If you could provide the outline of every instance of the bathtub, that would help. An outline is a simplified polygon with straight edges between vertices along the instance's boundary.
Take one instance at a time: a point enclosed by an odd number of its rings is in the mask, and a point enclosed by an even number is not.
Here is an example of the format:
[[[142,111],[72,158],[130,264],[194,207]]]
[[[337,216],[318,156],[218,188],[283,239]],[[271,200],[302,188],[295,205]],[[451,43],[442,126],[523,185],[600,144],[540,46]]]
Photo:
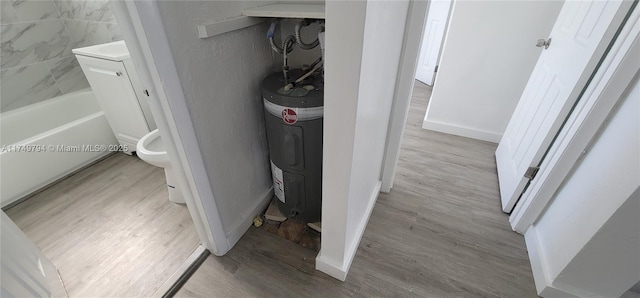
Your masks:
[[[4,207],[101,158],[118,149],[118,143],[91,89],[85,89],[0,114],[0,196],[1,206]]]

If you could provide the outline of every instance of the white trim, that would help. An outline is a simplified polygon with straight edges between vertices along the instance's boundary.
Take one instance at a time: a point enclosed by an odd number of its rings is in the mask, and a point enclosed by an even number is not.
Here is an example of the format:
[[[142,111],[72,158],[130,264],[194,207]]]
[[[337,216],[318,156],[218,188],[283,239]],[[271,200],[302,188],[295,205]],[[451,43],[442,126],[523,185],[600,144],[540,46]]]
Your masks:
[[[230,19],[208,24],[198,25],[196,26],[197,28],[198,37],[202,39],[213,37],[219,35],[229,32],[241,29],[260,24],[268,20],[269,19],[264,18],[260,18],[244,16],[241,16],[236,18]]]
[[[365,217],[364,215],[356,228],[351,243],[346,243],[346,247],[342,265],[335,264],[323,256],[321,250],[316,259],[316,269],[321,271],[333,277],[342,281],[345,281],[347,275],[360,243],[380,192],[382,181],[378,181],[373,190],[368,201],[368,204],[365,211]]]
[[[347,243],[347,246],[345,252],[344,264],[346,265],[347,273],[349,269],[355,256],[369,220],[380,193],[381,185],[381,181],[378,181],[374,187],[373,191],[370,195],[367,206],[365,211],[365,215],[362,217],[355,230],[354,235],[352,235],[351,243]]]
[[[542,297],[578,297],[554,287],[547,277],[546,261],[542,253],[543,251],[540,246],[536,231],[534,226],[531,226],[525,234],[525,239],[536,288],[537,294]]]
[[[209,182],[182,90],[173,58],[156,2],[148,1],[121,1],[111,0],[110,4],[120,26],[141,82],[149,92],[151,108],[154,112],[155,120],[162,134],[178,179],[185,198],[186,203],[202,244],[212,252],[226,252],[230,248],[226,241],[219,241],[226,238],[214,200],[211,186]]]
[[[324,3],[319,4],[315,3],[278,3],[245,9],[243,11],[243,15],[254,17],[277,18],[298,18],[321,19],[325,19],[325,7]]]
[[[474,128],[466,127],[424,119],[422,128],[434,131],[466,137],[496,143],[498,143],[502,137],[502,134],[487,131],[479,130]]]
[[[323,272],[330,276],[335,278],[341,281],[345,281],[347,275],[348,269],[342,265],[332,263],[330,259],[323,256],[322,252],[321,250],[316,258],[316,270]]]
[[[381,191],[386,193],[390,192],[393,184],[403,136],[404,129],[406,124],[414,85],[420,47],[422,41],[428,9],[428,1],[411,1],[408,16],[400,61],[388,131],[383,160],[382,173],[382,182]]]
[[[555,192],[575,164],[584,153],[589,144],[610,113],[633,78],[640,70],[638,59],[640,55],[640,9],[636,8],[627,22],[594,78],[589,85],[585,93],[568,120],[541,166],[540,171],[524,193],[509,219],[512,227],[516,232],[523,233],[533,224],[542,213],[545,207],[551,200]]]
[[[324,94],[325,98],[324,106],[328,112],[324,115],[323,146],[322,207],[322,236],[319,269],[327,273],[321,265],[326,263],[343,264],[346,244],[346,232],[349,216],[348,212],[349,192],[353,170],[353,155],[355,136],[358,92],[362,66],[362,48],[364,40],[364,29],[367,3],[360,1],[350,1],[344,2],[326,1],[326,44],[325,85]],[[339,38],[345,34],[352,37],[347,40]]]

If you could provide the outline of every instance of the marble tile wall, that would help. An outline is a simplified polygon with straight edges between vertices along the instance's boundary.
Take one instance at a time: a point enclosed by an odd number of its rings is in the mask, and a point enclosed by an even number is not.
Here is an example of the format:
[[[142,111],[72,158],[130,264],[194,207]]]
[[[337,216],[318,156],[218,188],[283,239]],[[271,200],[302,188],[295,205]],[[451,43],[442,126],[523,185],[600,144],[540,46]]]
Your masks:
[[[67,93],[89,87],[88,83],[71,49],[114,41],[123,39],[106,0],[0,0],[0,112],[11,110]]]

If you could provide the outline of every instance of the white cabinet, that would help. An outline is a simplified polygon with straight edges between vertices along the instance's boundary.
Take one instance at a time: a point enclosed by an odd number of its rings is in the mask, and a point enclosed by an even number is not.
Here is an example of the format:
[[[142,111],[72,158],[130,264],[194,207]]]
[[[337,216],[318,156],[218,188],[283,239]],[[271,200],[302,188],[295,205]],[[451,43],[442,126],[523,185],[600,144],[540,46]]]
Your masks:
[[[139,83],[134,69],[125,46],[125,51],[116,52],[121,55],[106,56],[104,51],[100,52],[100,47],[113,46],[114,43],[102,45],[73,50],[95,94],[116,137],[121,145],[126,148],[125,153],[130,154],[135,150],[138,140],[155,128],[156,126],[149,109],[147,98]],[[102,55],[94,55],[95,51]],[[124,42],[119,42],[123,46]]]

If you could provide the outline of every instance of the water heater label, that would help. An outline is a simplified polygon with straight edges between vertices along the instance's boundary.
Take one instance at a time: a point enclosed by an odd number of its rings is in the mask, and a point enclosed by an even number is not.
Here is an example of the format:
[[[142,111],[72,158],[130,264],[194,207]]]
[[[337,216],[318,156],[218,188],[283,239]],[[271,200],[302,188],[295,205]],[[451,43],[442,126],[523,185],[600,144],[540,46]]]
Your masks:
[[[298,116],[296,110],[298,109],[285,108],[282,112],[282,118],[285,123],[290,124],[294,124],[297,122],[298,118]]]
[[[263,98],[264,107],[267,112],[273,116],[281,118],[286,123],[291,124],[295,123],[299,121],[309,121],[323,118],[323,106],[306,108],[289,107],[278,105],[267,100]]]
[[[285,194],[284,190],[283,173],[281,169],[276,166],[273,162],[271,162],[271,166],[272,176],[273,180],[274,192],[277,198],[283,203],[285,203]]]

